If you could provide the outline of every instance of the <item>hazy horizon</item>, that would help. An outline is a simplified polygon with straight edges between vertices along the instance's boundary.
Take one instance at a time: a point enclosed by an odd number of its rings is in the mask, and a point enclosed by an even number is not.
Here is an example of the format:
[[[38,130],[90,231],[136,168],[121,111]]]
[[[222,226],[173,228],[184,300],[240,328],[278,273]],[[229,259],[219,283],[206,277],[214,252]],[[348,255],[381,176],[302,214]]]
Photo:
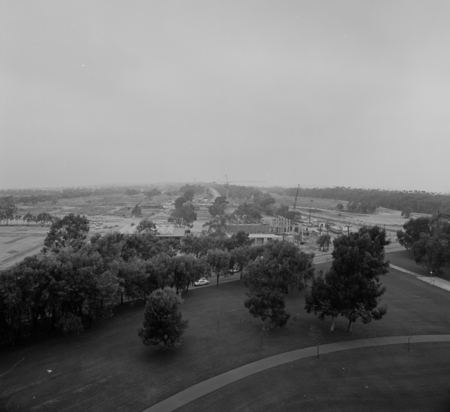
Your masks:
[[[225,173],[235,184],[254,185],[246,181],[265,180],[264,186],[384,188],[391,190],[424,190],[430,192],[449,192],[447,152],[450,127],[450,58],[446,40],[450,38],[450,3],[441,1],[297,1],[269,2],[265,1],[111,2],[106,0],[65,3],[52,0],[32,3],[4,2],[0,19],[0,189],[77,187],[165,182],[223,181]]]

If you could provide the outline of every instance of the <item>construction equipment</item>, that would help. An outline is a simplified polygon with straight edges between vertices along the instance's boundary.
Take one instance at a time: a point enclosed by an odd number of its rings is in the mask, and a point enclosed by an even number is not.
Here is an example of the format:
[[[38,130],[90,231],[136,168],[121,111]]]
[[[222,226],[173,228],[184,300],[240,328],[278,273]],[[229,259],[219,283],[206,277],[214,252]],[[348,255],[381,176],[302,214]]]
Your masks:
[[[298,188],[297,188],[295,200],[293,210],[294,212],[296,209],[297,201],[299,193],[300,185],[301,184],[298,184]]]
[[[225,175],[225,179],[226,183],[214,182],[212,183],[217,184],[221,184],[226,190],[226,200],[228,200],[228,194],[229,184],[232,183],[267,183],[264,181],[229,181],[227,175]]]

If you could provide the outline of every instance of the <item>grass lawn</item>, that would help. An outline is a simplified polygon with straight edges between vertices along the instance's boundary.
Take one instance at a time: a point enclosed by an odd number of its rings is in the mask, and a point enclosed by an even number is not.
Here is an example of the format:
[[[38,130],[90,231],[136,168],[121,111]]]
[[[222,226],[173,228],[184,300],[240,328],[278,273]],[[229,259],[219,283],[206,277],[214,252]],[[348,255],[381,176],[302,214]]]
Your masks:
[[[415,263],[413,254],[409,251],[405,250],[403,251],[395,252],[387,254],[386,257],[392,264],[400,267],[423,276],[429,276],[428,271],[422,266]],[[445,268],[444,266],[443,270],[444,274],[439,277],[450,282],[450,268]]]
[[[385,319],[365,325],[356,324],[352,333],[347,333],[345,319],[338,320],[335,332],[328,332],[329,322],[322,322],[304,312],[304,293],[293,293],[286,297],[287,309],[292,315],[287,328],[273,332],[267,337],[260,334],[261,323],[251,318],[243,305],[246,290],[239,281],[189,291],[182,307],[183,315],[190,321],[182,345],[178,350],[167,353],[158,352],[142,344],[137,337],[137,328],[141,326],[143,318],[143,306],[120,307],[113,318],[78,336],[46,338],[40,342],[14,349],[3,349],[0,353],[0,375],[8,370],[18,361],[24,358],[13,370],[1,377],[0,398],[0,410],[21,411],[140,411],[196,383],[248,363],[286,351],[312,346],[313,342],[307,333],[310,325],[317,325],[322,329],[326,343],[367,337],[415,334],[450,334],[450,301],[448,292],[431,286],[408,275],[392,270],[383,280],[388,290],[382,300],[388,305],[388,313]],[[355,366],[370,359],[362,350],[351,359]],[[323,386],[311,388],[311,395],[321,396]],[[361,401],[349,395],[348,400],[349,409]],[[423,363],[427,365],[428,359],[424,354]],[[314,374],[304,379],[315,379]],[[396,373],[394,366],[389,373]],[[271,381],[269,373],[265,380]]]
[[[240,411],[344,411],[348,412],[387,411],[439,411],[446,412],[450,410],[450,394],[448,380],[450,373],[450,343],[435,343],[411,345],[412,349],[409,353],[406,345],[396,345],[353,350],[330,354],[322,355],[320,359],[308,358],[277,367],[251,376],[238,381],[188,404],[176,411],[183,412],[213,411],[217,412]]]

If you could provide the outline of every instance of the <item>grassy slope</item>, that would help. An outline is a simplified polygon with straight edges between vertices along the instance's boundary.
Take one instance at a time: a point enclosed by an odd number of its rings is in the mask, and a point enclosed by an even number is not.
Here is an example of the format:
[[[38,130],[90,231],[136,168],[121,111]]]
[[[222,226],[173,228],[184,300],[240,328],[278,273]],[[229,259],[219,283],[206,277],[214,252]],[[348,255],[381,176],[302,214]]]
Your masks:
[[[387,254],[386,258],[387,257],[393,265],[398,266],[405,269],[423,276],[429,276],[428,271],[422,266],[415,263],[414,258],[412,252],[405,250],[403,251],[395,252]],[[441,278],[450,281],[450,268],[445,268],[444,266],[443,270],[444,274],[439,277]]]
[[[384,280],[388,291],[383,299],[390,311],[384,320],[366,325],[356,324],[352,334],[345,332],[346,322],[339,319],[335,333],[328,332],[329,322],[319,322],[313,315],[305,314],[303,292],[287,295],[287,309],[293,315],[287,328],[274,332],[267,338],[260,334],[260,322],[250,318],[243,305],[245,290],[240,281],[191,291],[186,296],[182,310],[190,325],[180,349],[169,353],[156,352],[140,343],[135,332],[142,322],[143,307],[121,308],[112,319],[79,336],[47,339],[39,343],[13,350],[3,350],[0,356],[0,374],[9,369],[20,359],[25,358],[15,369],[1,378],[0,411],[8,405],[9,410],[77,411],[142,410],[194,384],[234,368],[271,355],[313,345],[307,334],[309,326],[316,324],[322,329],[327,343],[343,340],[377,336],[416,334],[437,334],[450,332],[450,303],[448,292],[435,288],[408,275],[393,270]],[[356,363],[367,357],[364,354],[355,358]],[[218,319],[221,327],[217,331]]]
[[[320,359],[310,358],[294,362],[262,372],[236,382],[201,398],[177,410],[183,412],[214,411],[218,412],[239,411],[355,411],[448,411],[450,407],[450,394],[448,390],[448,377],[450,373],[450,343],[445,343],[411,345],[412,351],[408,352],[406,344],[383,347],[368,348],[323,355]]]

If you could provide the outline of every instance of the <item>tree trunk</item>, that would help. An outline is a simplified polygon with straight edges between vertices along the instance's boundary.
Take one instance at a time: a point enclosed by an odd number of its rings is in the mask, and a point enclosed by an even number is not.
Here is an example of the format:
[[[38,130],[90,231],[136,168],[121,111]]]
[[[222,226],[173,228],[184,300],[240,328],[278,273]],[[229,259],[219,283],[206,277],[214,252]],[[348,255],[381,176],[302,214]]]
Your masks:
[[[216,275],[217,281],[217,286],[219,286],[219,274]]]
[[[353,321],[351,320],[349,320],[348,327],[347,331],[349,332],[353,331],[352,330]]]
[[[330,331],[334,331],[335,325],[335,317],[332,317],[332,321],[330,329]]]

